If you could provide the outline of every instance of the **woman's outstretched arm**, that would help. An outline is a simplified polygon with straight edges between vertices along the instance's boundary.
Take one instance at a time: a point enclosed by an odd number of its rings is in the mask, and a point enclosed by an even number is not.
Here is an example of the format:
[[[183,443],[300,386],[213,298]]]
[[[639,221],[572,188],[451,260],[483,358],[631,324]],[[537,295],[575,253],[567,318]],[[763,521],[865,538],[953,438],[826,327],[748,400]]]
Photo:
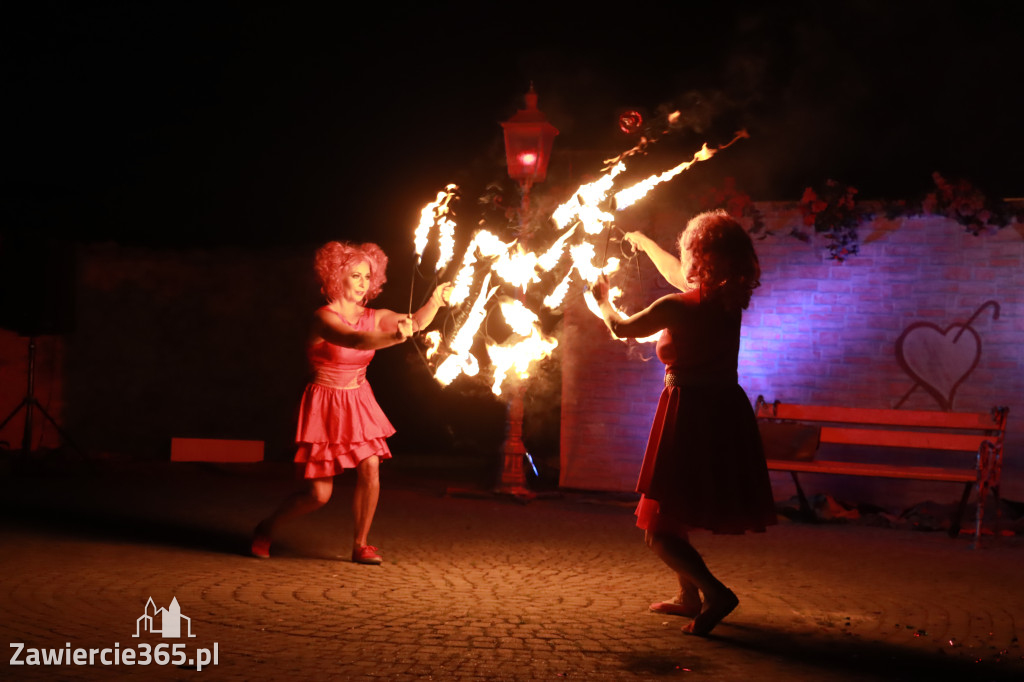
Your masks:
[[[677,304],[672,296],[666,296],[659,299],[643,310],[627,318],[622,318],[612,307],[608,299],[608,281],[606,276],[602,275],[594,284],[592,289],[601,311],[605,324],[614,336],[618,338],[641,338],[650,336],[667,327],[671,320],[671,307]]]
[[[652,239],[639,232],[627,232],[623,238],[637,249],[647,254],[661,275],[673,286],[680,290],[685,290],[689,288],[685,280],[680,260],[665,250]]]
[[[378,320],[376,329],[369,331],[359,331],[346,324],[336,315],[326,309],[319,309],[315,315],[312,333],[314,337],[322,338],[334,344],[359,350],[374,350],[389,347],[404,341],[413,334],[413,321],[407,316],[395,315],[395,319],[383,327]],[[376,311],[379,319],[381,311]]]
[[[412,328],[413,334],[427,327],[431,322],[440,308],[447,304],[453,285],[449,283],[442,283],[436,287],[431,296],[425,304],[410,316],[406,314],[384,309],[377,309],[377,328],[384,330],[393,330],[400,319],[408,319],[412,321]]]
[[[449,297],[454,286],[451,282],[446,282],[437,286],[428,301],[418,310],[413,315],[414,327],[414,331],[418,331],[427,327],[431,322],[440,308],[448,304]]]

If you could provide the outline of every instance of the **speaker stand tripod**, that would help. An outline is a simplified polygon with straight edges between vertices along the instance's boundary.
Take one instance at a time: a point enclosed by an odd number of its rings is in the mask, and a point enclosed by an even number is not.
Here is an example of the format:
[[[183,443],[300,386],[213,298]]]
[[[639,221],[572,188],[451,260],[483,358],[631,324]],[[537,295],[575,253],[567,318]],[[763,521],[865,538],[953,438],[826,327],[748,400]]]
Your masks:
[[[32,431],[34,410],[38,410],[50,423],[65,442],[75,450],[81,452],[66,433],[39,402],[34,395],[35,355],[36,345],[34,336],[30,336],[28,351],[28,370],[27,391],[25,397],[3,421],[0,425],[0,432],[23,408],[25,412],[25,418],[22,445],[22,453],[27,455],[32,449]]]

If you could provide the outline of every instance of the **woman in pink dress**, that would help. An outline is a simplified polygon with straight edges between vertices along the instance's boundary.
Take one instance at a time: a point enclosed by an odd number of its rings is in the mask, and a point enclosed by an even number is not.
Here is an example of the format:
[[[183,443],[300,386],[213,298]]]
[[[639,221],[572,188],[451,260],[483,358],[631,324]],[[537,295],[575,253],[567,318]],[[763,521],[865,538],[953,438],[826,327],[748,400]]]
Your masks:
[[[307,351],[314,375],[302,395],[299,411],[295,462],[303,466],[307,487],[287,498],[271,515],[256,526],[251,549],[253,556],[269,558],[271,539],[280,523],[321,508],[331,498],[334,476],[354,468],[357,476],[353,500],[354,531],[351,561],[366,564],[381,564],[377,548],[368,544],[368,535],[379,497],[379,462],[392,456],[385,439],[396,432],[377,403],[364,374],[376,350],[398,344],[429,324],[440,307],[446,304],[452,284],[439,284],[426,304],[411,315],[366,307],[365,303],[379,294],[385,279],[386,256],[378,245],[329,242],[317,251],[314,267],[328,303],[315,312]]]
[[[706,529],[719,534],[763,530],[777,520],[759,432],[749,399],[736,380],[742,313],[759,283],[760,269],[752,242],[742,226],[722,210],[693,217],[679,238],[681,259],[677,259],[641,233],[628,233],[625,239],[648,254],[664,277],[683,292],[662,297],[644,310],[624,320],[618,316],[608,302],[608,282],[603,277],[593,288],[609,330],[617,337],[645,337],[661,330],[656,352],[666,366],[665,380],[636,489],[643,494],[637,509],[637,526],[645,531],[645,541],[677,575],[680,588],[675,598],[650,605],[656,612],[693,617],[683,631],[705,636],[739,604],[736,595],[714,576],[689,540],[690,529]]]

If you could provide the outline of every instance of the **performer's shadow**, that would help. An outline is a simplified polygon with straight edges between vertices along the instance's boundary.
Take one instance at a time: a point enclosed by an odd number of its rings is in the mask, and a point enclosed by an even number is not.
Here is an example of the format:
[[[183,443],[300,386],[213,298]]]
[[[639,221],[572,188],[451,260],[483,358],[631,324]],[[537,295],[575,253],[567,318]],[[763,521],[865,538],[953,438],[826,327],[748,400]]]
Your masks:
[[[172,547],[221,554],[249,557],[255,523],[296,487],[286,466],[282,477],[250,478],[201,464],[176,468],[174,479],[157,480],[85,470],[48,476],[20,475],[0,479],[0,521],[4,528],[58,537]],[[275,542],[271,551],[276,558],[351,560],[330,534],[309,530]],[[331,510],[319,510],[312,515],[322,524],[336,513],[340,503],[334,503]],[[338,492],[347,499],[354,484],[352,479],[339,481]],[[240,505],[238,492],[251,484],[253,488]]]
[[[0,515],[5,529],[87,540],[108,541],[167,546],[225,554],[249,554],[250,528],[241,530],[236,527],[240,512],[229,500],[220,500],[218,493],[227,482],[222,474],[197,468],[179,470],[175,479],[149,479],[140,475],[111,474],[89,468],[52,472],[40,466],[40,470],[0,477]]]
[[[0,517],[4,517],[7,528],[19,528],[35,532],[92,540],[160,545],[227,554],[248,554],[250,538],[244,537],[234,530],[207,525],[153,517],[127,512],[96,510],[65,505],[57,508],[0,502]]]
[[[711,674],[720,673],[732,668],[725,661],[731,655],[750,655],[763,662],[766,672],[776,666],[772,679],[794,666],[805,675],[814,675],[814,679],[839,679],[879,681],[942,680],[973,681],[1024,680],[1024,669],[1019,660],[999,660],[994,651],[968,655],[944,651],[942,646],[927,649],[862,638],[855,635],[808,635],[767,626],[724,622],[703,642],[696,640],[684,649],[671,653],[631,654],[623,660],[624,668],[634,673],[661,677],[678,674],[683,669]]]

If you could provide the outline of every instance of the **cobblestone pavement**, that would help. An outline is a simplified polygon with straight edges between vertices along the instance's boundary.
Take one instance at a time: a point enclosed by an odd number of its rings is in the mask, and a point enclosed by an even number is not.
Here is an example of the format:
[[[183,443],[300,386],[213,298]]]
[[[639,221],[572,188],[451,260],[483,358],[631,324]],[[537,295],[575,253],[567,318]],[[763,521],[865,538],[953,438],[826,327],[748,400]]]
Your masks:
[[[10,647],[0,679],[52,679],[567,680],[1024,680],[1024,654],[1019,639],[1024,628],[1024,541],[1018,537],[990,539],[978,550],[942,534],[852,526],[785,523],[758,536],[694,536],[710,565],[741,598],[740,607],[706,640],[680,634],[685,619],[652,614],[646,605],[674,594],[674,578],[642,543],[628,503],[610,496],[573,494],[521,504],[507,498],[448,496],[440,473],[385,468],[382,499],[370,540],[382,548],[386,563],[368,567],[335,557],[349,550],[351,480],[342,479],[329,506],[284,528],[269,561],[248,557],[248,532],[294,485],[285,465],[269,464],[237,470],[192,464],[152,463],[72,475],[0,475],[0,636],[9,643],[24,643],[19,660],[30,660],[32,649],[135,649],[182,642],[183,660],[161,665],[12,665]],[[133,637],[150,597],[158,609],[176,599],[195,637],[171,640],[154,633]],[[187,660],[217,647],[217,662],[197,671]]]

